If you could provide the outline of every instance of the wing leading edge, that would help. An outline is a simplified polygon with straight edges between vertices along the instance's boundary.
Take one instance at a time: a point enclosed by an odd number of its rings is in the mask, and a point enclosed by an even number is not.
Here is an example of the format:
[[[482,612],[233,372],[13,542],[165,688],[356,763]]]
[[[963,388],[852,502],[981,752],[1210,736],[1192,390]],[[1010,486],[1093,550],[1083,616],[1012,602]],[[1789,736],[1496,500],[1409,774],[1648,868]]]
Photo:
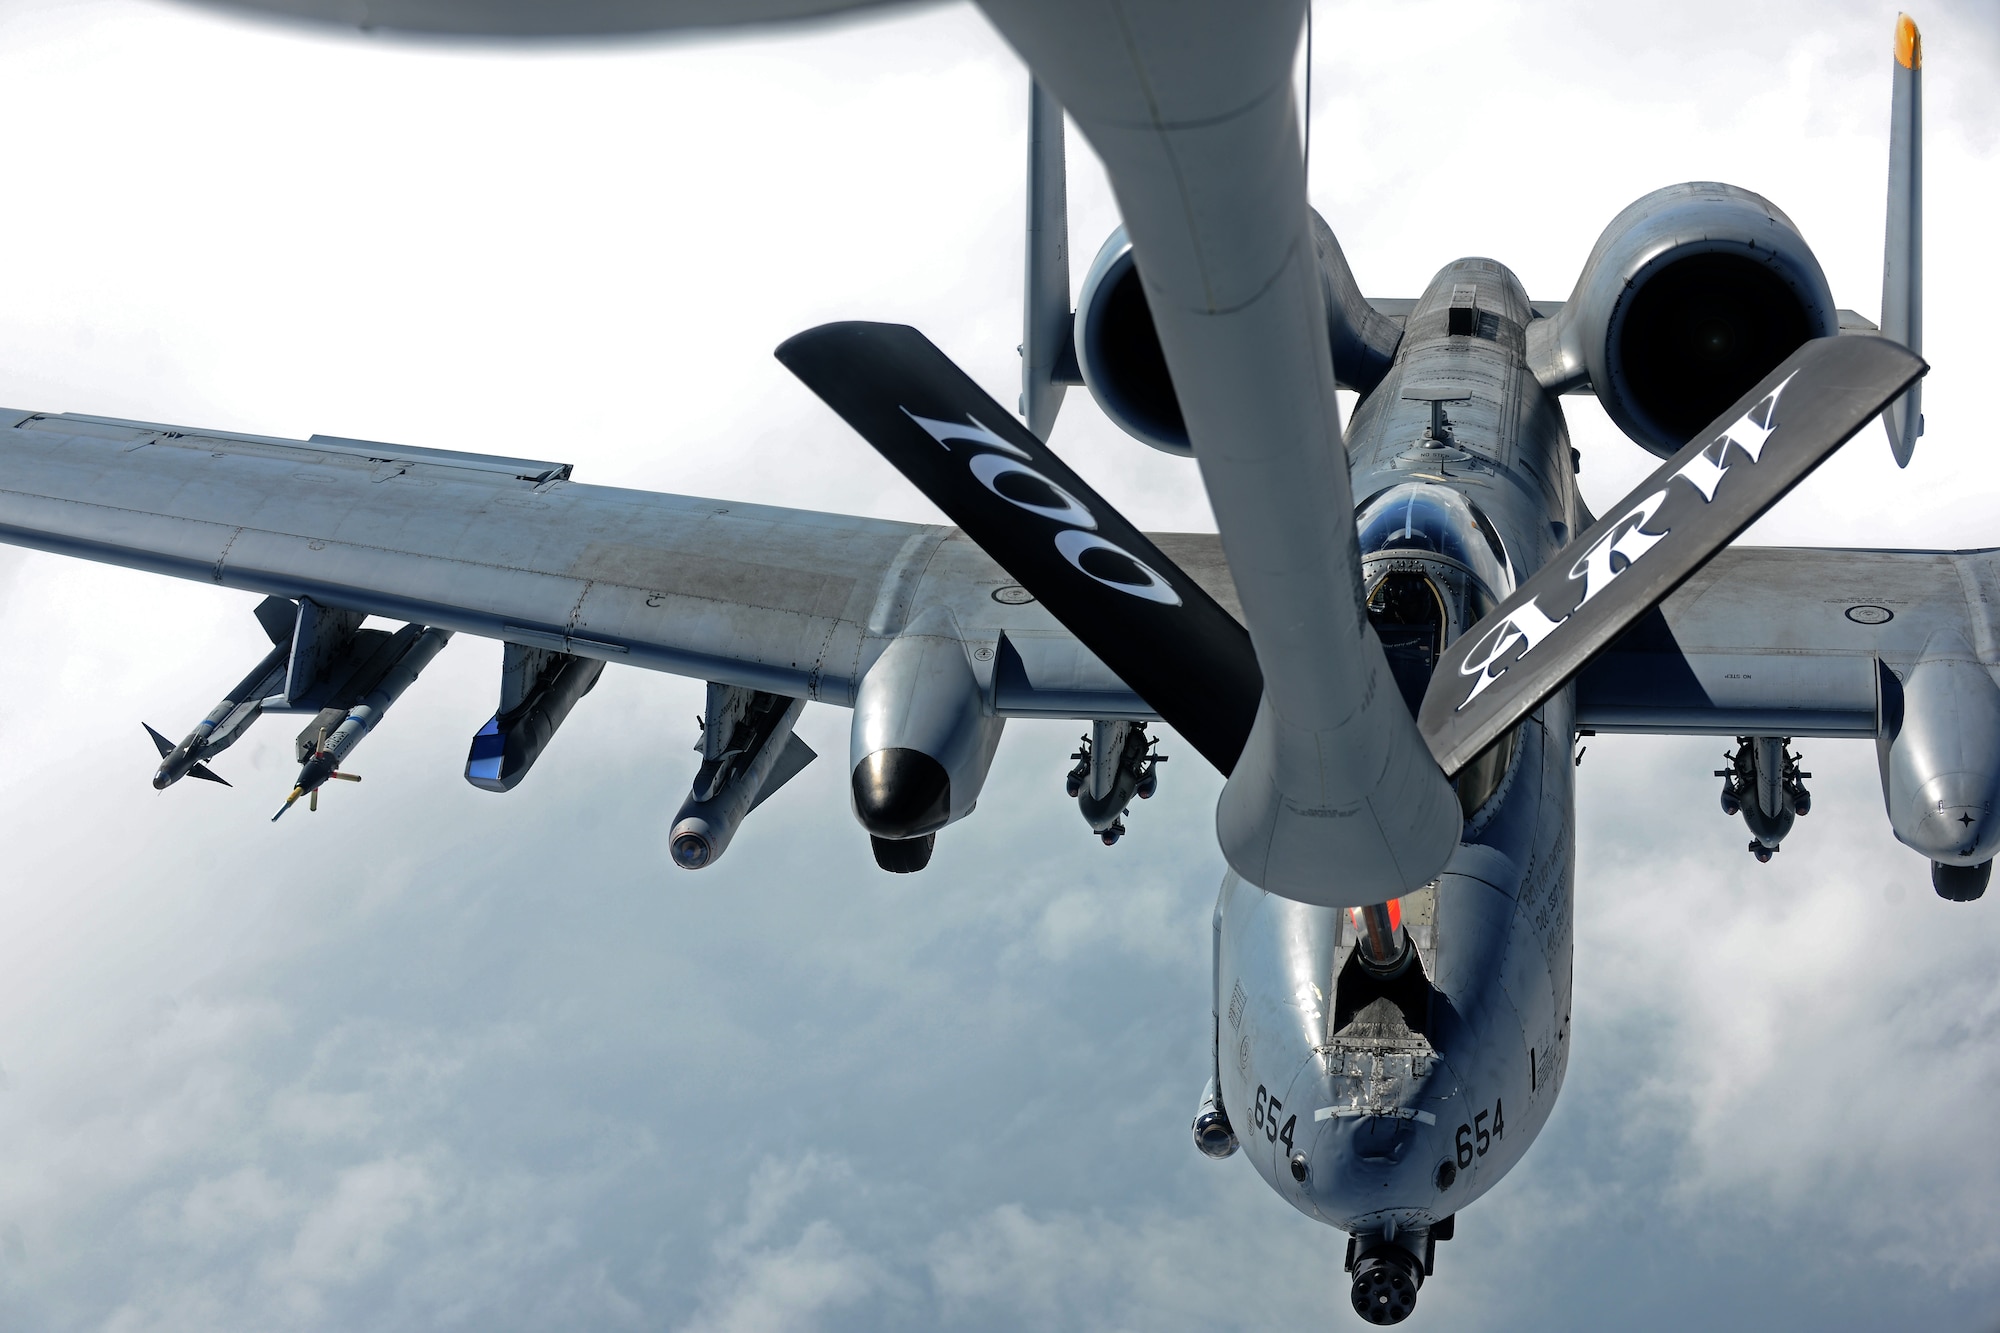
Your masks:
[[[296,441],[99,418],[0,411],[0,541],[94,560],[763,691],[850,706],[864,670],[923,608],[950,608],[984,687],[1001,715],[1151,718],[1153,712],[1033,601],[1019,601],[1011,579],[956,529],[572,483],[566,465],[319,437]],[[1195,551],[1196,574],[1234,605],[1225,567]]]

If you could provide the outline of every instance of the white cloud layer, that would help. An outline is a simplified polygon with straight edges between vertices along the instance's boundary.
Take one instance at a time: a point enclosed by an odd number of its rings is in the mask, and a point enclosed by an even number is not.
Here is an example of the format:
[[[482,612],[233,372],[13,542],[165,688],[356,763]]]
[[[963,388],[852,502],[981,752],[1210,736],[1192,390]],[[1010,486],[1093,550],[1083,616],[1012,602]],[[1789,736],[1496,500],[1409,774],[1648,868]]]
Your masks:
[[[0,1289],[0,1329],[1183,1329],[1347,1326],[1338,1237],[1293,1213],[1241,1163],[1199,1159],[1186,1132],[1203,1074],[1215,779],[1188,753],[1115,851],[1096,845],[1059,792],[1074,727],[1013,724],[977,817],[945,834],[925,875],[879,875],[845,807],[845,713],[815,707],[801,727],[822,755],[709,872],[670,871],[664,826],[689,777],[699,685],[613,670],[522,789],[499,799],[457,781],[465,743],[493,706],[498,649],[458,640],[355,760],[369,781],[277,826],[292,729],[271,719],[220,762],[236,787],[153,793],[141,718],[175,733],[263,650],[245,596],[0,550]],[[180,7],[101,1],[2,7],[0,402],[284,434],[319,432],[573,460],[580,479],[919,519],[932,511],[778,368],[769,349],[815,321],[856,315],[917,323],[1006,402],[1015,370],[1025,76],[974,11],[956,7],[797,34],[526,53],[275,30]],[[2000,1329],[2000,1169],[1987,1143],[2000,1086],[2000,904],[1942,904],[1887,828],[1867,747],[1806,742],[1817,803],[1773,865],[1756,866],[1714,804],[1715,742],[1597,738],[1582,765],[1575,1058],[1557,1115],[1515,1176],[1464,1217],[1410,1328]],[[1461,252],[1503,258],[1537,295],[1563,296],[1599,227],[1630,198],[1673,180],[1715,176],[1761,190],[1799,221],[1845,305],[1876,311],[1891,11],[1864,5],[1486,6],[1440,1],[1317,9],[1312,188],[1371,292],[1407,296]],[[1758,541],[1983,546],[2000,537],[1982,369],[1993,215],[2000,211],[2000,23],[1986,5],[1927,12],[1929,431],[1907,473],[1868,434],[1759,524]],[[1192,471],[1124,438],[1073,393],[1055,443],[1110,499],[1153,528],[1207,523]],[[1605,504],[1651,465],[1587,399],[1566,400],[1590,499]],[[1115,220],[1100,173],[1073,142],[1076,270]]]

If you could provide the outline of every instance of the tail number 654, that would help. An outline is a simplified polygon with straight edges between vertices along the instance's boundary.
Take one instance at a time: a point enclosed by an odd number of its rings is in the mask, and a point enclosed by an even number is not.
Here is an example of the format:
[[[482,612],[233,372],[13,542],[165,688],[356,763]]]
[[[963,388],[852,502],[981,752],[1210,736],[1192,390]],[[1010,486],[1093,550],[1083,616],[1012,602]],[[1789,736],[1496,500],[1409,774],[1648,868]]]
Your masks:
[[[1481,1110],[1470,1123],[1458,1126],[1455,1137],[1457,1166],[1461,1169],[1469,1168],[1477,1157],[1482,1157],[1490,1151],[1493,1141],[1504,1136],[1504,1116],[1502,1103],[1497,1100],[1491,1111]]]

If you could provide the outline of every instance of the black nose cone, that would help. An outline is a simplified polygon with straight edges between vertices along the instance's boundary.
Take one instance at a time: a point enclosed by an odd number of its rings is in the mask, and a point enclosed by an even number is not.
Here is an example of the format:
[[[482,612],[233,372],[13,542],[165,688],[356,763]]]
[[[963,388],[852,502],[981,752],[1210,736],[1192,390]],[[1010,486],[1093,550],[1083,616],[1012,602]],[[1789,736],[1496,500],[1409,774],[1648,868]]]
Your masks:
[[[917,838],[942,828],[950,818],[950,788],[948,772],[934,759],[916,750],[898,747],[881,750],[866,756],[851,774],[854,805],[861,823],[871,835],[891,839]]]

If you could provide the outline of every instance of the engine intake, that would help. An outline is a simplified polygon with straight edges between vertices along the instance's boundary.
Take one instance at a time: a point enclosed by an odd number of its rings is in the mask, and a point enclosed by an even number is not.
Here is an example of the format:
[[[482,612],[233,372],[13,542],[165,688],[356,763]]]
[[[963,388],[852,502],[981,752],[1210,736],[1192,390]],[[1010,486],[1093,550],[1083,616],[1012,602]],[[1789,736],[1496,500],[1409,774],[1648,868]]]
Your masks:
[[[1675,452],[1806,340],[1838,333],[1838,314],[1820,264],[1790,219],[1776,206],[1750,191],[1718,182],[1673,185],[1646,195],[1619,213],[1600,235],[1563,310],[1541,330],[1531,326],[1530,359],[1545,387],[1558,391],[1589,383],[1615,424],[1639,445],[1664,458]]]
[[[1192,457],[1193,449],[1127,234],[1121,226],[1104,243],[1087,273],[1075,314],[1073,334],[1078,373],[1102,410],[1127,433],[1165,452]],[[1328,351],[1338,384],[1364,393],[1378,385],[1391,364],[1403,331],[1397,323],[1379,313],[1364,299],[1330,227],[1315,211],[1310,220],[1329,337]]]

